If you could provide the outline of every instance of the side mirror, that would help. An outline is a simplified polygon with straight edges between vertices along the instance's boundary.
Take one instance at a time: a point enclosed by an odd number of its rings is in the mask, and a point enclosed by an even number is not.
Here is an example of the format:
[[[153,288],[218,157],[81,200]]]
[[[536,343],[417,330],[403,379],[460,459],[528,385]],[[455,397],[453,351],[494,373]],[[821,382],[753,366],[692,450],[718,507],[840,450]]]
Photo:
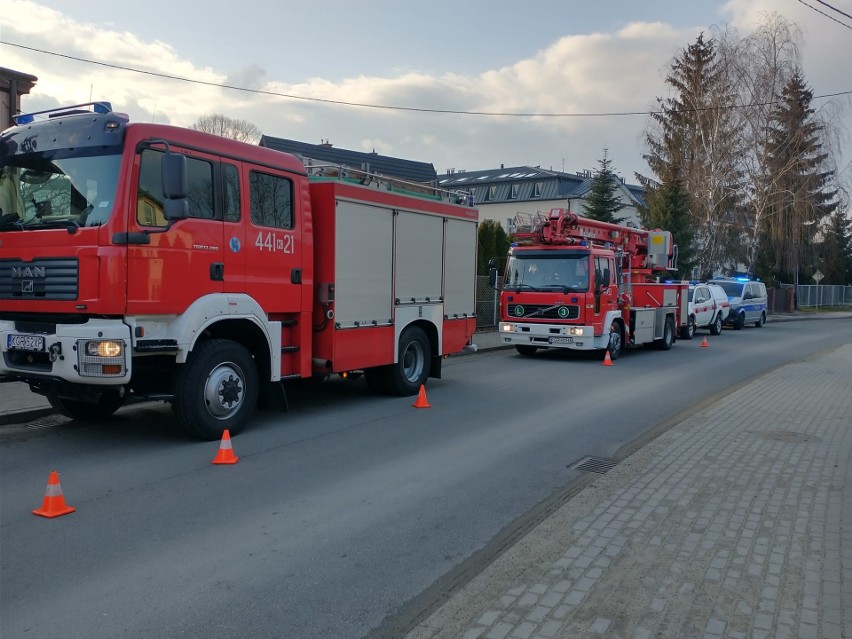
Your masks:
[[[165,199],[163,212],[166,219],[172,221],[183,219],[189,217],[188,206],[186,199],[188,190],[187,167],[186,156],[177,153],[167,152],[163,155],[162,170],[162,186]]]

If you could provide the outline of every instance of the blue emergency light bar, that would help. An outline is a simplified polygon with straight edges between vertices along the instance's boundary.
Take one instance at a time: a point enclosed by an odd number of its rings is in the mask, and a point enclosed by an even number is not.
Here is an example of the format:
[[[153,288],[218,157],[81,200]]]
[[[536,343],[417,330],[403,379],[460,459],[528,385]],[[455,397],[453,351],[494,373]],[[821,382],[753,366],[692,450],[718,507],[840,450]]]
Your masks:
[[[112,112],[111,102],[102,101],[55,108],[24,114],[20,114],[12,116],[13,122],[17,125],[22,125],[31,123],[35,121],[36,116],[40,116],[49,118],[66,116],[85,113],[106,114]],[[84,109],[84,107],[92,107],[89,109]]]

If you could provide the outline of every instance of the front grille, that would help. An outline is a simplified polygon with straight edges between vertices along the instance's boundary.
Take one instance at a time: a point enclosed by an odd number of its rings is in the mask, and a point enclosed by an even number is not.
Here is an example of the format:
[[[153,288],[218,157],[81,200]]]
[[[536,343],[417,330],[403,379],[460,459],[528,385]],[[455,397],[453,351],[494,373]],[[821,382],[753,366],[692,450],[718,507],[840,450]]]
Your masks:
[[[79,267],[77,258],[42,258],[28,262],[15,258],[0,260],[0,300],[76,300],[78,295]]]
[[[508,315],[510,319],[543,319],[570,320],[579,318],[579,305],[548,305],[508,304]]]

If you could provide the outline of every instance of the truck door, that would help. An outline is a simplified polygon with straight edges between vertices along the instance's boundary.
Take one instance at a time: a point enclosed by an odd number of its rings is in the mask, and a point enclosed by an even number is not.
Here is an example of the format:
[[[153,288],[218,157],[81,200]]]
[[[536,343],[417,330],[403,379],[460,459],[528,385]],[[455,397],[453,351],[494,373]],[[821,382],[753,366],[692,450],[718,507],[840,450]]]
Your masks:
[[[610,331],[610,327],[604,325],[607,313],[613,310],[617,310],[617,286],[615,265],[613,259],[608,256],[596,255],[591,257],[593,267],[591,284],[594,302],[594,313],[592,322],[596,336]]]
[[[303,277],[312,275],[303,271],[302,228],[297,223],[299,208],[293,179],[283,173],[277,173],[270,169],[251,168],[247,173],[249,219],[246,228],[245,249],[246,293],[259,302],[268,313],[277,314],[297,313],[308,308],[303,309],[302,292]]]
[[[131,185],[135,188],[135,206],[129,207],[128,240],[127,311],[129,315],[183,313],[193,301],[203,296],[223,292],[223,223],[215,218],[214,169],[216,163],[215,158],[193,151],[187,162],[189,218],[177,222],[165,232],[161,232],[167,225],[163,212],[162,165],[163,151],[146,147],[136,158],[137,173]]]

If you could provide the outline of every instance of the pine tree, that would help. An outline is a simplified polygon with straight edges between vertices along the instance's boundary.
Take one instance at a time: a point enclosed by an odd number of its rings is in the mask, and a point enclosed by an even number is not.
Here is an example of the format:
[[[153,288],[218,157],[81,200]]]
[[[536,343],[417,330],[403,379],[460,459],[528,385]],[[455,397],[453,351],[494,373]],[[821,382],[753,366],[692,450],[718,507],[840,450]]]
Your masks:
[[[591,187],[585,198],[583,215],[592,219],[617,224],[623,223],[624,218],[616,217],[617,213],[625,207],[619,196],[619,186],[620,180],[612,168],[612,161],[607,157],[608,149],[603,148],[603,157],[599,162],[599,168],[594,172],[591,183]]]
[[[837,209],[831,216],[828,224],[823,230],[824,238],[820,248],[820,258],[821,268],[825,277],[823,282],[827,284],[844,285],[852,285],[852,219]]]
[[[735,93],[722,65],[718,62],[716,45],[713,39],[706,40],[701,33],[696,41],[685,49],[672,63],[665,82],[675,94],[667,99],[658,98],[659,111],[651,115],[652,120],[644,138],[649,150],[644,156],[655,178],[637,174],[637,179],[646,189],[646,197],[653,201],[655,191],[678,180],[690,198],[690,223],[694,237],[697,266],[702,273],[715,271],[720,267],[736,244],[734,220],[737,209],[741,176],[737,164],[740,129],[735,109],[729,108],[736,103]]]
[[[698,265],[695,257],[694,234],[690,213],[690,198],[679,178],[675,178],[670,181],[663,182],[649,197],[648,206],[639,212],[643,225],[652,229],[657,228],[671,232],[674,243],[678,246],[678,273],[682,279],[692,279]],[[704,279],[713,276],[712,272],[700,273],[696,274]]]
[[[813,254],[812,243],[820,222],[832,214],[837,206],[837,190],[829,186],[834,174],[825,168],[828,155],[823,148],[823,126],[816,118],[811,103],[813,93],[797,72],[783,87],[769,126],[765,151],[767,168],[766,187],[770,194],[770,212],[764,219],[764,260],[779,278],[792,281],[807,255]]]
[[[487,275],[489,271],[489,261],[495,257],[500,259],[505,258],[508,252],[509,244],[508,236],[500,224],[493,220],[485,220],[479,224],[478,235],[477,272],[480,275]]]

